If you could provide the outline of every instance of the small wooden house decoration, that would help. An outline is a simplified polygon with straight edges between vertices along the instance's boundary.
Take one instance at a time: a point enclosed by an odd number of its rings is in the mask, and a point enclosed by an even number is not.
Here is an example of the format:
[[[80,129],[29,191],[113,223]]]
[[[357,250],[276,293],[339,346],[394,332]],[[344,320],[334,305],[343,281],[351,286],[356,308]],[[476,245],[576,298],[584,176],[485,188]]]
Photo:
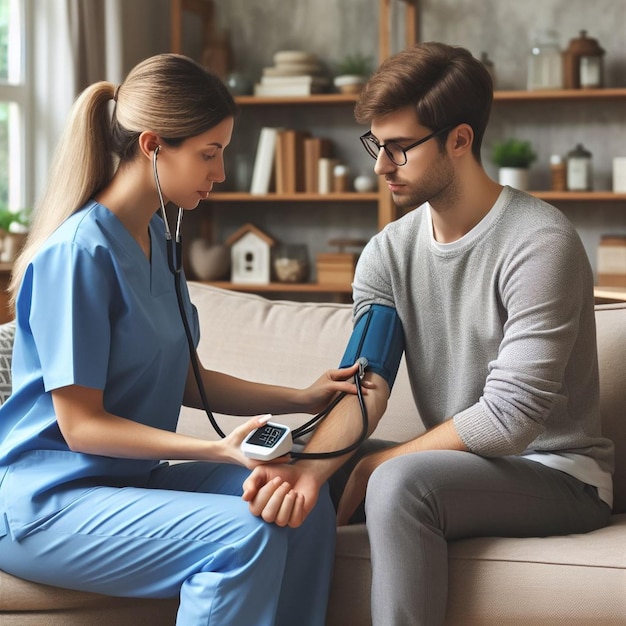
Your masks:
[[[266,284],[270,283],[271,263],[271,248],[277,243],[274,239],[253,225],[248,223],[243,226],[229,237],[226,242],[231,248],[231,282],[241,284]]]

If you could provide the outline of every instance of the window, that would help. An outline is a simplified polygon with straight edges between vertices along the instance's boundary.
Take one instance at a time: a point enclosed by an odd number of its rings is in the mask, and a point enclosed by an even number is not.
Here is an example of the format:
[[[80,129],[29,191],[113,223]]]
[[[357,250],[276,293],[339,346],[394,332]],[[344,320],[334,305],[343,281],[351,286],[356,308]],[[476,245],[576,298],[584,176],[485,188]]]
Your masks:
[[[27,107],[27,93],[25,71],[24,39],[26,18],[25,13],[25,3],[20,0],[0,0],[0,207],[6,207],[17,212],[24,208],[24,191],[25,187],[24,172],[24,154],[26,142],[25,122]]]

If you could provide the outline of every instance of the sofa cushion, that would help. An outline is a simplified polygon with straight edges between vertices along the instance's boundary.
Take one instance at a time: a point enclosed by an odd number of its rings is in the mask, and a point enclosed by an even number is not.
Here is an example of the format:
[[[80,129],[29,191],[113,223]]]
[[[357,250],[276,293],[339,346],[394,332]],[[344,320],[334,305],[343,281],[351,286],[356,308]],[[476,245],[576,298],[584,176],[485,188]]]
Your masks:
[[[449,549],[449,567],[450,589],[446,624],[503,624],[503,615],[512,620],[517,606],[519,623],[534,624],[598,624],[623,623],[626,610],[626,551],[622,549],[626,532],[626,515],[612,516],[609,526],[590,533],[546,538],[477,538],[451,542]],[[369,543],[364,525],[339,528],[337,540],[333,585],[330,600],[328,626],[337,626],[347,623],[357,626],[370,624],[369,597],[362,594],[370,589],[371,575]]]
[[[613,512],[618,513],[626,513],[626,402],[625,398],[626,380],[626,303],[596,305],[597,342],[598,346],[600,381],[600,395],[603,435],[614,441],[615,449],[614,493]]]
[[[174,623],[178,605],[178,598],[166,599],[146,599],[113,597],[94,593],[58,588],[21,579],[0,571],[0,625],[5,626],[28,626],[32,625],[61,626],[109,626],[113,623],[117,626],[134,626],[140,622],[154,626],[170,626]]]
[[[10,395],[12,390],[11,369],[12,356],[15,333],[15,321],[11,321],[0,325],[0,404],[4,403]]]
[[[254,381],[305,388],[326,370],[338,366],[352,331],[352,306],[347,304],[274,301],[255,295],[226,290],[191,281],[189,285],[190,296],[199,313],[201,336],[198,354],[204,366]],[[424,430],[413,400],[403,358],[386,413],[375,433],[376,437],[400,441],[409,439]],[[187,434],[211,438],[217,437],[202,411],[183,408],[177,431]],[[240,420],[216,414],[220,425],[226,433]],[[290,426],[304,422],[308,416],[280,418]]]

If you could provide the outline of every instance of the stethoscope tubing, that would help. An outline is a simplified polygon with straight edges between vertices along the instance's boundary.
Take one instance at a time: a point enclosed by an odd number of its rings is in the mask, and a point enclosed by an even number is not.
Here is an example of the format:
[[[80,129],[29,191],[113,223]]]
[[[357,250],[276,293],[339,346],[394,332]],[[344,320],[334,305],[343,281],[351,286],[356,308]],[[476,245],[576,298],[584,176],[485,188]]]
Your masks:
[[[221,439],[227,437],[218,424],[211,410],[202,379],[197,351],[194,342],[184,306],[181,283],[182,263],[182,243],[181,230],[183,214],[183,209],[179,206],[176,225],[175,238],[173,240],[167,216],[157,168],[157,158],[161,146],[157,146],[153,152],[152,163],[155,184],[159,199],[160,211],[164,224],[168,262],[169,268],[173,275],[178,306],[185,332],[192,367],[203,408],[212,426]],[[358,372],[354,376],[354,380],[362,417],[362,428],[360,436],[350,445],[338,450],[323,452],[290,452],[290,456],[296,459],[321,459],[342,456],[358,448],[367,437],[368,425],[368,415],[362,392],[360,376]],[[326,408],[304,424],[292,431],[293,438],[298,439],[311,432],[319,425],[345,396],[345,391],[336,396]]]
[[[181,231],[183,215],[183,208],[179,206],[176,224],[175,240],[173,240],[166,212],[157,167],[157,157],[161,147],[158,145],[153,152],[152,161],[153,172],[156,188],[158,195],[161,214],[164,224],[167,246],[168,265],[171,271],[174,275],[180,274],[182,270],[182,252]]]

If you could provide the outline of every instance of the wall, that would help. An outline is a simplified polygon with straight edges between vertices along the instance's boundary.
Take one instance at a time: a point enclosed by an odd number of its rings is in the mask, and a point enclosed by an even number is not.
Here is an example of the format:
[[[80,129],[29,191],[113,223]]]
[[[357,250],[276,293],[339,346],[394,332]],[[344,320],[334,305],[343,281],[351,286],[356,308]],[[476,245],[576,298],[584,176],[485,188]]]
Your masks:
[[[467,47],[477,56],[485,50],[496,63],[497,87],[503,89],[524,89],[526,82],[526,62],[532,31],[547,26],[558,29],[563,47],[584,28],[606,49],[605,65],[607,86],[626,86],[626,3],[622,0],[604,0],[594,3],[582,0],[422,0],[420,26],[422,40],[438,40]],[[318,54],[331,69],[347,53],[359,52],[378,57],[378,0],[227,0],[216,0],[219,24],[230,31],[237,68],[257,80],[263,66],[271,65],[273,52],[282,49],[304,49]],[[612,156],[626,154],[626,127],[623,122],[624,101],[618,103],[522,104],[499,104],[494,107],[490,127],[485,138],[484,159],[486,169],[495,177],[495,169],[489,161],[489,145],[496,139],[513,134],[531,141],[539,157],[531,172],[531,185],[538,189],[548,187],[548,157],[553,153],[565,153],[581,142],[594,154],[595,189],[610,189]],[[600,203],[595,206],[564,203],[559,205],[577,226],[593,265],[600,236],[606,232],[626,232],[626,203]],[[185,22],[186,52],[199,57],[202,31],[197,21],[190,17]],[[227,214],[219,213],[223,229],[232,230],[240,216],[234,215],[232,225]],[[397,1],[393,32],[400,33],[402,3]],[[357,141],[358,126],[352,139],[355,151],[360,150]],[[357,228],[358,215],[351,226]],[[400,39],[395,48],[403,47]]]

